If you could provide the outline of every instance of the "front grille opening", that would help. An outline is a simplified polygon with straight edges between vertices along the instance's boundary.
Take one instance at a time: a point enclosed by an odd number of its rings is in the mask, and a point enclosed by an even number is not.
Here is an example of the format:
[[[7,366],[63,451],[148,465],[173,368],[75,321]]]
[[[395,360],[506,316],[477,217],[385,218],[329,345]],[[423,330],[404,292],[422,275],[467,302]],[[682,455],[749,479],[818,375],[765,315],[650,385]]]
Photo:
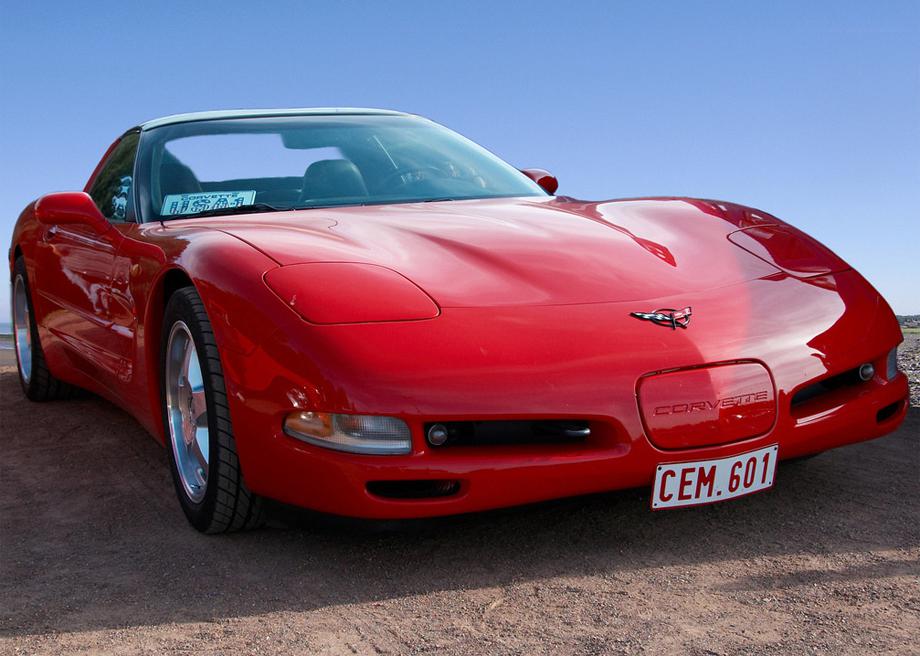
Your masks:
[[[447,440],[439,444],[429,440],[429,444],[436,448],[448,446],[485,446],[510,445],[558,444],[581,443],[588,439],[592,433],[589,421],[569,420],[533,420],[529,421],[501,420],[490,421],[433,422],[425,425],[425,435],[429,435],[432,428],[444,427],[447,432]]]
[[[901,400],[886,406],[877,412],[877,423],[881,423],[893,417],[900,412],[902,405],[905,401]]]
[[[859,368],[858,367],[840,374],[824,379],[801,389],[793,395],[790,406],[794,409],[825,394],[848,387],[855,387],[866,383],[859,378]]]
[[[456,494],[460,489],[460,482],[456,480],[433,479],[429,480],[372,481],[366,484],[367,491],[376,496],[391,499],[419,499],[447,497]]]

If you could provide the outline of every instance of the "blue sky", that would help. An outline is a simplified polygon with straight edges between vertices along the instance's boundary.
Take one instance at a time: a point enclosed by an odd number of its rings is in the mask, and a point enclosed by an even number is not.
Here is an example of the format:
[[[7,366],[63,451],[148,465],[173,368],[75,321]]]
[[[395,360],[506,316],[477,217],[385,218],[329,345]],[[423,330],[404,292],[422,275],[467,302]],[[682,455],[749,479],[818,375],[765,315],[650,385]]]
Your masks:
[[[829,245],[873,282],[900,314],[920,312],[920,2],[520,2],[169,2],[5,3],[0,15],[0,237],[6,245],[21,207],[44,192],[81,188],[106,146],[123,130],[151,117],[220,107],[367,106],[399,109],[422,114],[461,132],[518,166],[550,168],[560,178],[560,193],[594,199],[644,195],[688,195],[731,200],[759,207],[799,226]],[[8,288],[0,284],[0,321],[8,320]]]

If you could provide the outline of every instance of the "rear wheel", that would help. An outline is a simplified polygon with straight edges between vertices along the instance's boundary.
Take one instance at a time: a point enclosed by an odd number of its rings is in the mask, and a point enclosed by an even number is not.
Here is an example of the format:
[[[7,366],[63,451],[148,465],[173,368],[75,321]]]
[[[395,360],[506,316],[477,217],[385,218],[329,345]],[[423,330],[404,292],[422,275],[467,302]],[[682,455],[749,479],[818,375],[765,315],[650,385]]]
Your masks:
[[[34,319],[34,315],[25,263],[21,255],[14,262],[11,296],[14,345],[20,382],[26,397],[33,401],[44,401],[71,398],[76,388],[55,378],[50,372],[46,364]]]
[[[182,508],[191,524],[201,532],[217,533],[257,527],[262,521],[261,500],[247,489],[243,481],[235,446],[218,349],[203,303],[193,288],[187,287],[177,291],[170,297],[164,317],[162,355],[162,390],[163,418],[168,440],[168,456],[176,490]]]

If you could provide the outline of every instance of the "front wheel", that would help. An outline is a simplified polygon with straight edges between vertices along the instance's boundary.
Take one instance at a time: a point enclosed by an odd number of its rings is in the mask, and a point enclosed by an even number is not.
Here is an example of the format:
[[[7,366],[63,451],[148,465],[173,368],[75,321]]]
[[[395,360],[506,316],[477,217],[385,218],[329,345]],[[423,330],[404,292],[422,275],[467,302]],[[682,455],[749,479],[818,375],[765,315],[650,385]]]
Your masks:
[[[177,290],[169,299],[164,318],[161,368],[163,420],[167,435],[169,463],[179,501],[190,523],[198,530],[207,533],[218,533],[257,527],[262,521],[261,500],[247,489],[243,481],[234,439],[219,354],[203,302],[192,287]]]

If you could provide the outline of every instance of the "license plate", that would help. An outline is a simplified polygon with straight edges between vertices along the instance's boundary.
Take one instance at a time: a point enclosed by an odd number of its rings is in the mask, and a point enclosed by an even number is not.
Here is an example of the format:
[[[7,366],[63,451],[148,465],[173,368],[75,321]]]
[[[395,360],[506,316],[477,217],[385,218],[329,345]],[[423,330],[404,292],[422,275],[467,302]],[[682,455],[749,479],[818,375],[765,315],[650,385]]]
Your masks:
[[[652,509],[661,509],[706,504],[735,498],[770,488],[773,484],[777,459],[778,445],[772,445],[767,447],[735,456],[711,460],[662,464],[657,467],[652,494]]]

